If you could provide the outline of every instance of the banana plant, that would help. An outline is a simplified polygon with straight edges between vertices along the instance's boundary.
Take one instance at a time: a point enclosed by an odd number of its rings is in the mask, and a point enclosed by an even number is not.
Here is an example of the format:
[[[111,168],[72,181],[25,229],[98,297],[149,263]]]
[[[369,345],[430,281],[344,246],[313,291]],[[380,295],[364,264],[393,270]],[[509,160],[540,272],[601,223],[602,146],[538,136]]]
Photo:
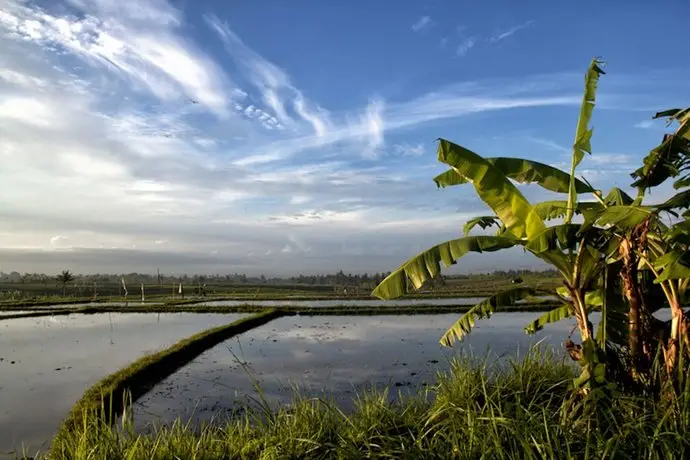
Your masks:
[[[585,76],[585,87],[573,148],[570,173],[536,161],[506,157],[485,158],[466,148],[444,139],[439,140],[437,158],[450,168],[433,179],[439,188],[472,184],[476,193],[494,213],[472,219],[465,224],[463,237],[437,245],[408,260],[379,284],[372,294],[385,300],[400,297],[438,275],[442,265],[450,266],[470,252],[490,252],[519,247],[554,266],[562,274],[563,286],[550,293],[561,301],[563,305],[537,318],[526,327],[527,333],[533,333],[550,323],[574,317],[583,343],[566,342],[567,352],[582,365],[582,375],[573,383],[585,393],[592,389],[611,388],[607,375],[613,373],[619,382],[648,383],[651,359],[661,350],[668,376],[675,375],[683,343],[690,351],[690,320],[682,309],[690,281],[690,115],[690,109],[674,109],[656,113],[655,118],[665,117],[680,125],[645,157],[642,167],[632,173],[638,193],[635,199],[616,187],[605,196],[584,179],[576,178],[576,170],[585,154],[591,154],[592,131],[590,124],[599,78],[603,73],[598,60],[593,60]],[[490,317],[493,313],[544,291],[535,286],[522,286],[492,295],[472,308],[455,322],[441,338],[442,345],[450,346],[470,333],[477,320]],[[563,199],[531,204],[513,183],[537,184],[550,191],[566,195]],[[674,186],[679,192],[661,204],[643,205],[646,191],[671,178],[675,179]],[[668,322],[659,321],[652,314],[666,306],[670,306],[672,319]],[[594,310],[602,313],[596,334],[588,317]],[[497,226],[495,235],[469,235],[477,226],[485,230]],[[675,221],[667,225],[660,216],[668,213]],[[582,223],[572,223],[575,215],[582,216]],[[548,225],[554,219],[562,219],[557,225]],[[582,195],[590,195],[592,199],[581,200]]]
[[[440,272],[442,263],[446,266],[452,265],[469,252],[490,252],[519,246],[555,267],[563,277],[566,293],[554,292],[565,304],[537,322],[542,325],[550,321],[572,316],[576,319],[583,345],[574,347],[570,356],[582,362],[584,376],[577,381],[584,386],[591,385],[602,378],[599,349],[588,316],[594,306],[587,301],[609,258],[606,236],[598,227],[591,226],[583,233],[580,224],[571,223],[573,215],[580,214],[591,220],[598,211],[607,207],[606,201],[587,181],[575,178],[575,171],[585,154],[591,154],[591,131],[589,127],[599,76],[604,73],[598,60],[593,60],[585,77],[585,89],[573,147],[573,159],[570,174],[549,165],[525,159],[505,157],[485,158],[466,148],[444,139],[439,139],[437,158],[450,169],[433,179],[439,188],[472,183],[477,194],[495,215],[478,217],[465,224],[466,235],[476,226],[486,228],[496,224],[498,231],[496,235],[469,235],[437,245],[415,256],[394,271],[375,288],[372,295],[384,299],[392,299],[406,294],[412,289],[417,289]],[[493,295],[472,308],[455,322],[441,338],[441,344],[449,346],[468,335],[477,320],[486,318],[502,307],[514,304],[528,297],[543,292],[534,287],[523,286]],[[567,195],[566,200],[531,204],[513,182],[536,184],[550,191]],[[577,202],[579,194],[592,194],[593,202]],[[547,227],[547,221],[565,216],[563,223]],[[587,350],[578,354],[576,350]]]
[[[687,289],[690,279],[690,201],[690,108],[665,110],[656,114],[654,118],[668,117],[670,123],[675,122],[679,125],[674,133],[665,135],[661,143],[650,151],[643,161],[643,166],[632,173],[639,194],[634,203],[617,206],[618,209],[610,209],[597,219],[606,222],[615,221],[614,229],[622,235],[621,251],[628,253],[629,265],[635,263],[649,275],[644,278],[632,278],[626,281],[626,296],[630,302],[632,314],[634,305],[639,304],[641,313],[637,317],[630,315],[631,334],[637,318],[642,322],[654,312],[651,306],[658,306],[658,302],[651,302],[645,289],[645,283],[660,287],[671,314],[670,326],[653,320],[657,328],[650,331],[640,330],[637,334],[646,342],[642,346],[647,346],[646,355],[655,353],[660,346],[663,354],[668,376],[675,374],[683,342],[686,354],[690,349],[690,323],[683,309]],[[673,186],[679,192],[662,203],[650,205],[642,205],[647,190],[660,185],[670,179],[675,179]],[[660,217],[662,213],[668,213],[674,222],[668,227]],[[627,275],[636,268],[629,266],[622,274]],[[631,349],[634,355],[644,350]],[[669,334],[663,334],[666,328]]]

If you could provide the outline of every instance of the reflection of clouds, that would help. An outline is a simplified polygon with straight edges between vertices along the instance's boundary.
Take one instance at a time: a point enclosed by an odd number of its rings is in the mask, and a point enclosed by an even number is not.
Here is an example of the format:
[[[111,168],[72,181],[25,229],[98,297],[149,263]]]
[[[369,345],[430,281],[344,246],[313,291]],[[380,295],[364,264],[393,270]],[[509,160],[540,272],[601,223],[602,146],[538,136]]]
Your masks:
[[[160,314],[160,325],[156,314],[138,314],[114,313],[110,314],[76,315],[19,319],[0,322],[0,357],[5,358],[0,364],[1,383],[0,400],[0,447],[18,446],[14,442],[26,441],[31,451],[50,439],[56,428],[87,387],[145,354],[171,345],[179,340],[211,327],[226,324],[244,315],[205,315],[189,313]],[[115,326],[110,329],[110,320]]]
[[[399,391],[413,391],[424,382],[433,382],[436,372],[448,369],[450,360],[459,354],[472,354],[481,360],[490,349],[489,361],[501,355],[524,355],[531,344],[543,339],[546,344],[558,345],[565,336],[566,325],[558,325],[531,338],[523,332],[524,326],[541,314],[510,313],[494,315],[469,335],[467,340],[453,348],[442,348],[438,342],[440,335],[458,318],[456,314],[400,316],[349,316],[283,317],[259,327],[208,351],[159,385],[141,400],[140,404],[157,417],[170,421],[180,414],[188,419],[195,404],[205,408],[205,414],[194,414],[193,420],[207,420],[209,414],[238,407],[237,396],[257,396],[251,379],[256,379],[269,403],[289,403],[293,397],[293,387],[298,386],[303,394],[319,398],[325,393],[339,401],[344,408],[351,407],[353,395],[374,384],[379,387],[389,384],[392,396]],[[246,370],[238,364],[233,353],[247,365]]]

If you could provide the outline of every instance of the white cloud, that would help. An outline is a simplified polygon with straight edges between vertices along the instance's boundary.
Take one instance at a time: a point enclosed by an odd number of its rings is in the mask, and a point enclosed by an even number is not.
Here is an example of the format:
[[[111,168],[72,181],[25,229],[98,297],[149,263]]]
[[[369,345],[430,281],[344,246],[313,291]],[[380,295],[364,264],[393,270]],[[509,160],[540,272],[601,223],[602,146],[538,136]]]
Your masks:
[[[512,27],[506,30],[499,32],[492,36],[489,40],[490,43],[495,43],[508,38],[513,35],[517,32],[533,25],[536,21],[530,20],[520,24]]]
[[[526,136],[526,139],[536,144],[546,147],[550,150],[557,151],[563,154],[572,154],[572,149],[561,145],[548,139],[531,136]]]
[[[50,238],[50,244],[53,245],[57,245],[59,242],[64,240],[68,238],[67,237],[59,235],[55,235]]]
[[[634,127],[644,129],[649,129],[653,127],[654,125],[654,121],[652,120],[644,120],[635,124]]]
[[[412,24],[411,28],[413,32],[418,33],[424,33],[432,27],[433,27],[434,23],[430,16],[422,16],[416,21]]]
[[[10,97],[0,102],[0,119],[4,118],[35,126],[44,127],[49,127],[58,120],[56,112],[47,104],[34,98],[28,97]]]
[[[263,101],[272,109],[276,118],[281,124],[296,129],[296,122],[288,111],[292,112],[310,125],[315,133],[319,136],[325,135],[329,125],[328,115],[325,110],[310,103],[305,97],[302,92],[293,85],[288,75],[280,68],[249,47],[232,31],[228,25],[215,16],[211,15],[205,17],[207,24],[216,32],[223,42],[228,53],[247,74],[250,83],[261,93]]]
[[[461,57],[465,56],[476,44],[476,37],[466,37],[456,48],[456,54]]]
[[[385,110],[385,102],[381,99],[374,99],[369,103],[364,119],[364,123],[366,127],[366,132],[368,136],[368,140],[366,148],[363,153],[364,156],[369,157],[374,157],[378,155],[378,150],[384,143],[384,123],[383,114]]]
[[[21,73],[11,69],[6,69],[0,68],[0,79],[4,80],[9,83],[26,89],[40,89],[48,85],[48,82],[41,78],[26,74]]]
[[[403,156],[420,156],[430,151],[433,151],[433,147],[426,147],[421,143],[414,144],[406,143],[398,144],[393,146],[393,152],[398,155]]]
[[[290,203],[294,205],[298,205],[307,203],[312,200],[312,197],[304,195],[296,195],[292,197],[291,198]]]
[[[636,159],[632,155],[624,154],[608,153],[605,152],[601,153],[596,153],[592,155],[587,157],[591,162],[600,165],[628,165],[633,163]]]

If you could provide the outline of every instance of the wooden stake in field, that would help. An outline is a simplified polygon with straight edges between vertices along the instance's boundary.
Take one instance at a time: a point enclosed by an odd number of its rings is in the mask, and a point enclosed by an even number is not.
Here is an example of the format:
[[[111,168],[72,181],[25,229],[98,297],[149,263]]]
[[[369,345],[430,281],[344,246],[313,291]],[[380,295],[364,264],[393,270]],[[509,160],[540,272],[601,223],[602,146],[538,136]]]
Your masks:
[[[144,284],[142,281],[141,286],[141,301],[144,302],[145,302],[145,291]]]

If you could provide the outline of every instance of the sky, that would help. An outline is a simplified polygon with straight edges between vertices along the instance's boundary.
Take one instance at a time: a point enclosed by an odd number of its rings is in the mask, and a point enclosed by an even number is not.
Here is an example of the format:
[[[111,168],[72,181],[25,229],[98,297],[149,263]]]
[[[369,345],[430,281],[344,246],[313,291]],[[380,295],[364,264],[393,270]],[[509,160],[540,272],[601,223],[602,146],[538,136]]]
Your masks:
[[[606,60],[593,121],[593,154],[585,159],[578,173],[605,191],[613,186],[629,187],[631,173],[668,128],[652,116],[657,110],[690,105],[690,68],[683,43],[690,9],[685,1],[634,2],[456,1],[334,1],[86,0],[46,1],[0,0],[0,270],[27,272],[88,272],[240,273],[273,276],[327,272],[375,272],[392,270],[414,254],[443,241],[462,236],[462,224],[473,216],[490,214],[469,185],[438,190],[431,179],[445,168],[436,161],[436,138],[446,138],[485,156],[518,156],[568,169],[586,68],[594,56]],[[467,257],[455,270],[461,272],[540,267],[539,262],[519,249],[484,257]],[[519,187],[530,200],[554,199],[539,187]],[[663,187],[650,198],[662,200],[671,190]]]

